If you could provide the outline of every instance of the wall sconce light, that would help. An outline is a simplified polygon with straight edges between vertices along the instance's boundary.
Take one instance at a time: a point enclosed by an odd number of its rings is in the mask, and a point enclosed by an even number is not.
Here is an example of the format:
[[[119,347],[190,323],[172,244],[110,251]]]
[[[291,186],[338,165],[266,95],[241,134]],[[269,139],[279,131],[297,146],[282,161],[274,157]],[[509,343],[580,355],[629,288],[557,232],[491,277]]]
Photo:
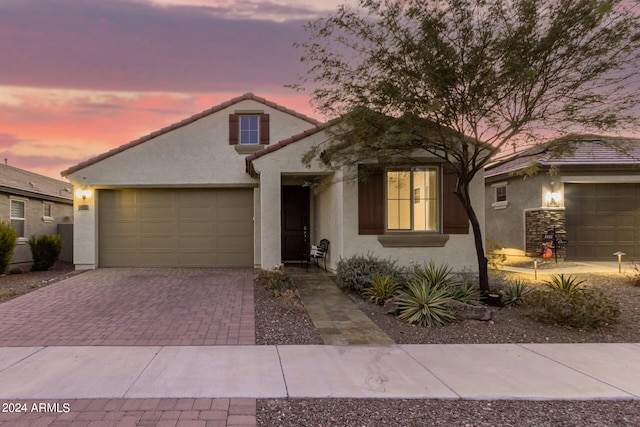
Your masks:
[[[613,254],[617,256],[619,269],[619,273],[621,273],[621,260],[622,256],[626,255],[626,253],[619,251],[618,251]]]
[[[83,203],[78,206],[79,211],[80,210],[89,210],[89,206],[86,202],[87,198],[92,196],[92,190],[84,188],[82,189],[77,189],[75,192],[76,197],[81,198]]]
[[[558,207],[562,197],[561,193],[556,191],[552,192],[548,190],[545,194],[545,202],[546,206],[553,207]]]

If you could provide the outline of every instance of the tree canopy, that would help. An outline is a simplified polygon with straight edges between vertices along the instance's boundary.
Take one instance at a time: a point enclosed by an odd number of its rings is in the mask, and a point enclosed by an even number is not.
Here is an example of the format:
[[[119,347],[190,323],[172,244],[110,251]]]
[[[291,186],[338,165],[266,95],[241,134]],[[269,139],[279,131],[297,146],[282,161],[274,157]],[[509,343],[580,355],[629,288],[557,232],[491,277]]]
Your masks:
[[[302,61],[309,66],[307,75],[302,76],[298,87],[310,87],[312,103],[325,116],[339,120],[331,129],[333,138],[309,154],[309,158],[323,153],[322,160],[331,165],[353,165],[368,157],[397,156],[410,158],[420,151],[439,158],[455,170],[458,176],[457,196],[465,207],[475,234],[482,288],[486,288],[486,267],[479,225],[469,196],[469,184],[499,150],[515,141],[522,143],[536,138],[558,136],[568,132],[621,130],[636,124],[640,82],[637,71],[640,65],[640,9],[638,2],[626,0],[360,0],[357,6],[340,6],[335,14],[306,25],[308,40],[296,45],[303,50]]]

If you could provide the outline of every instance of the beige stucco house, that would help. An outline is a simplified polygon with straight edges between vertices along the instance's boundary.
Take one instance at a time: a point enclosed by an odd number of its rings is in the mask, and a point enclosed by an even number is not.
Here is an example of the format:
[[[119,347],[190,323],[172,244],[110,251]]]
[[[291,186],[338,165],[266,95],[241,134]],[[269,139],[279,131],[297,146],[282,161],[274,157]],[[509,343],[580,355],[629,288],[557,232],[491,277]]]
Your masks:
[[[21,265],[28,266],[32,261],[31,251],[27,241],[32,235],[39,236],[45,234],[59,234],[62,238],[63,247],[59,259],[66,262],[72,262],[73,218],[73,202],[72,187],[70,183],[55,179],[5,164],[0,164],[0,220],[11,224],[18,233],[18,237],[13,256],[10,262],[12,266]]]
[[[515,257],[530,256],[541,257],[543,243],[550,242],[544,236],[556,229],[556,239],[569,241],[567,245],[557,245],[558,256],[571,260],[616,260],[614,253],[620,251],[626,254],[625,260],[640,259],[640,139],[590,135],[572,135],[565,138],[534,147],[494,163],[485,170],[486,190],[486,237],[498,243],[505,253]],[[539,170],[531,177],[523,172],[533,167]]]
[[[331,171],[317,161],[308,166],[302,163],[302,154],[330,137],[323,125],[315,120],[252,94],[247,93],[201,113],[72,167],[62,172],[75,185],[75,264],[78,269],[127,266],[237,266],[270,268],[282,262],[298,261],[309,251],[309,245],[324,239],[329,239],[328,266],[334,269],[340,257],[371,253],[382,258],[397,259],[401,264],[420,263],[431,260],[438,264],[447,264],[458,270],[477,270],[473,238],[466,216],[452,193],[453,180],[436,159],[425,159],[421,167],[396,165],[392,169],[381,163],[378,172],[365,181],[357,180],[358,170]],[[483,179],[480,175],[473,184],[480,221],[484,224]]]

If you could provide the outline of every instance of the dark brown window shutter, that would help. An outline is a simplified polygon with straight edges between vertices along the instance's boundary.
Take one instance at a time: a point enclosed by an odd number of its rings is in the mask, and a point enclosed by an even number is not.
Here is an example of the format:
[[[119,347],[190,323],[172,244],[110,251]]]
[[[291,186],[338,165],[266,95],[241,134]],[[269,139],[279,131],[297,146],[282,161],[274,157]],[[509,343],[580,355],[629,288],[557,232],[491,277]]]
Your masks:
[[[265,144],[265,145],[270,143],[270,137],[269,118],[269,114],[260,114],[260,127],[259,125],[260,132],[259,141],[260,139],[260,144]]]
[[[360,179],[362,176],[362,166],[359,166],[358,193],[358,203],[359,235],[376,235],[384,233],[384,174],[382,170],[367,171],[365,179]]]
[[[443,234],[469,234],[469,221],[465,210],[462,204],[455,194],[457,179],[456,172],[448,168],[443,168]]]
[[[239,115],[235,114],[229,114],[229,145],[237,145],[239,142]]]

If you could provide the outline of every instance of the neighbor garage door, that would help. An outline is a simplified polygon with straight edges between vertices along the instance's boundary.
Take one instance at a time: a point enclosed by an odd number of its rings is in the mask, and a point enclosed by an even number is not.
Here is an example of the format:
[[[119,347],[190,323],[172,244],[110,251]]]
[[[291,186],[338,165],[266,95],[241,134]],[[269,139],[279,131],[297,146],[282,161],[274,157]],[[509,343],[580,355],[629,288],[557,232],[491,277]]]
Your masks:
[[[209,267],[228,266],[253,266],[253,189],[128,189],[124,190],[99,190],[99,265],[103,267],[144,266],[205,266]]]
[[[614,252],[621,251],[628,255],[625,259],[640,258],[640,184],[618,184],[602,183],[600,184],[565,184],[566,227],[569,243],[567,247],[567,258],[572,259],[615,261]]]

